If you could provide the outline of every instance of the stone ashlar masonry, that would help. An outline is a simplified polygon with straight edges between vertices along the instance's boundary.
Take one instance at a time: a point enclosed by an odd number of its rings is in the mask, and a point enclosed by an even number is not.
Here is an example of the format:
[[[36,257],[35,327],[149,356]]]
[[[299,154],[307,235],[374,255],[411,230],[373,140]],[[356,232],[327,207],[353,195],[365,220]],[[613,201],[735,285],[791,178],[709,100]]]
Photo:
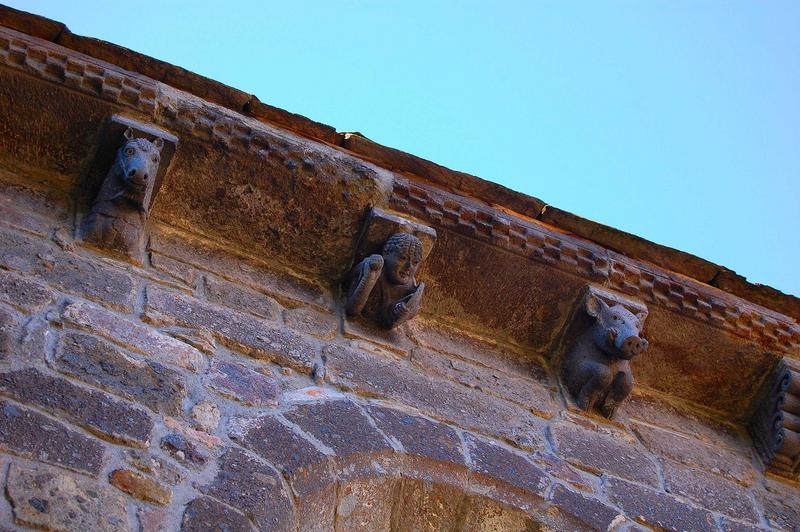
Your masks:
[[[72,35],[59,24],[4,8],[0,13],[0,115],[5,128],[0,144],[0,484],[0,529],[105,530],[723,530],[800,529],[800,491],[794,479],[774,477],[766,471],[745,430],[758,389],[782,357],[796,358],[800,336],[792,299],[730,279],[725,292],[720,280],[733,277],[701,260],[634,241],[628,257],[614,250],[605,232],[551,208],[544,224],[536,201],[392,151],[268,106],[224,86],[123,49]],[[613,422],[574,410],[558,384],[549,356],[577,297],[588,283],[641,300],[650,308],[646,333],[652,348],[634,370],[638,385]],[[77,231],[97,184],[87,180],[105,124],[117,113],[173,131],[180,141],[153,208],[145,261],[139,266],[81,242]],[[429,287],[421,315],[391,332],[344,318],[338,284],[348,266],[365,210],[377,205],[435,226],[439,236],[422,274]]]

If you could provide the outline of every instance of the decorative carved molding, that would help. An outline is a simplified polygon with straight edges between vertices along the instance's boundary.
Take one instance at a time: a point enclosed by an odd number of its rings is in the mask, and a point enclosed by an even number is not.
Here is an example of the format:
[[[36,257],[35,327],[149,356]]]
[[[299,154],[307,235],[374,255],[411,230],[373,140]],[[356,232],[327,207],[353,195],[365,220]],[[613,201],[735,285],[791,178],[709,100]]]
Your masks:
[[[734,298],[714,288],[659,268],[613,252],[582,239],[550,229],[543,224],[509,215],[495,208],[437,188],[397,177],[391,201],[393,208],[434,224],[491,244],[511,252],[551,266],[595,283],[725,330],[744,338],[758,342],[769,348],[785,352],[797,352],[800,348],[800,325],[779,313]]]
[[[563,356],[556,355],[561,381],[578,408],[585,411],[597,411],[605,417],[612,419],[619,405],[625,400],[633,389],[634,381],[629,361],[644,353],[648,347],[648,343],[641,334],[648,311],[644,305],[593,287],[587,287],[569,323],[565,326],[563,344]]]
[[[169,133],[121,116],[113,116],[107,130],[104,144],[100,146],[93,170],[97,174],[101,167],[109,166],[104,160],[104,153],[115,152],[114,158],[102,182],[84,224],[84,240],[94,245],[119,252],[138,264],[144,249],[146,226],[150,211],[177,144],[177,138]]]
[[[416,277],[423,262],[432,249],[436,234],[432,229],[379,209],[371,209],[357,248],[356,257],[365,257],[352,268],[348,277],[348,287],[345,306],[348,316],[358,316],[363,314],[389,328],[398,326],[417,315],[420,309],[425,287],[424,283],[418,283]]]
[[[0,27],[0,64],[10,67],[120,105],[126,106],[151,115],[155,108],[157,89],[157,82],[75,52],[66,54],[67,50],[4,27]]]
[[[771,472],[795,480],[800,479],[800,362],[783,358],[763,386],[761,401],[750,422],[749,427],[757,451]]]

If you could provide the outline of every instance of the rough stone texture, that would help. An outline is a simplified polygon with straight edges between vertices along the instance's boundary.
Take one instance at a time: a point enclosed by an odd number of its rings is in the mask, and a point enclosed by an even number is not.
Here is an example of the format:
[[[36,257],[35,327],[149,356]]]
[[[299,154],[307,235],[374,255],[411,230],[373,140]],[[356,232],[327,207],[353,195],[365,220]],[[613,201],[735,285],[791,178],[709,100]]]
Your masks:
[[[140,528],[139,532],[162,532],[168,529],[170,516],[164,508],[139,508],[137,512],[137,518]]]
[[[183,515],[181,530],[185,532],[205,532],[209,530],[215,530],[235,532],[250,531],[252,527],[247,517],[230,507],[208,497],[199,497],[188,504]]]
[[[11,357],[19,327],[19,319],[16,314],[0,306],[0,361]]]
[[[764,511],[764,515],[772,526],[794,531],[800,530],[800,494],[796,491],[790,491],[786,485],[779,482],[767,479],[765,485],[766,489],[756,491],[757,497]]]
[[[680,501],[672,496],[642,487],[622,480],[611,478],[608,482],[608,490],[611,500],[625,511],[627,515],[647,525],[660,527],[670,530],[690,530],[694,531],[707,530],[711,531],[716,530],[714,518],[709,512]]]
[[[577,466],[596,473],[608,472],[613,475],[654,486],[659,485],[656,466],[646,452],[633,442],[581,428],[569,422],[561,422],[550,427],[557,453]]]
[[[546,474],[520,454],[503,447],[495,443],[477,438],[465,433],[465,439],[471,460],[471,467],[475,472],[483,474],[492,479],[497,479],[503,481],[532,495],[543,496],[550,482]]]
[[[64,425],[26,408],[15,405],[6,401],[0,401],[0,449],[16,455],[57,465],[96,476],[102,468],[104,460],[104,449],[101,444],[68,428]],[[41,438],[42,434],[47,434],[47,438]]]
[[[391,478],[383,479],[366,479],[347,483],[339,487],[339,500],[336,513],[335,531],[340,532],[348,532],[353,531],[370,532],[380,530],[389,530],[392,516],[392,508],[399,485],[399,480]]]
[[[28,312],[40,310],[54,301],[57,295],[50,289],[43,285],[28,278],[6,271],[0,271],[0,302],[8,304],[22,311],[28,311]]]
[[[464,497],[463,492],[457,487],[409,479],[403,479],[395,514],[396,531],[401,532],[434,531],[441,531],[452,530],[460,515],[462,501]]]
[[[261,407],[277,407],[278,384],[276,380],[255,371],[242,364],[216,360],[212,364],[207,377],[207,383],[221,394],[250,406]]]
[[[134,282],[131,276],[97,262],[89,262],[79,257],[15,232],[0,230],[0,266],[25,274],[31,274],[58,288],[111,306],[124,311],[132,310],[135,294]]]
[[[61,339],[53,364],[59,371],[104,389],[117,395],[147,406],[155,411],[176,415],[181,413],[182,403],[187,395],[185,380],[179,373],[156,362],[134,359],[108,343],[88,335],[77,333],[67,333]]]
[[[198,470],[203,469],[212,457],[216,449],[222,443],[219,438],[183,425],[174,419],[166,417],[163,422],[170,431],[160,440],[160,447],[176,460],[186,467]]]
[[[206,275],[204,279],[204,294],[209,301],[229,307],[236,310],[242,310],[266,319],[274,320],[280,317],[282,309],[280,305],[271,297],[242,288],[235,284]]]
[[[530,448],[540,446],[543,421],[528,412],[498,400],[492,400],[463,387],[442,379],[435,379],[421,375],[405,364],[394,362],[379,356],[372,356],[361,351],[341,346],[327,346],[323,350],[331,381],[362,393],[400,400],[418,408],[433,417],[447,419],[464,426],[496,435]]]
[[[86,428],[94,433],[112,440],[139,447],[147,447],[153,424],[151,417],[142,409],[131,404],[116,400],[106,394],[77,386],[66,380],[49,376],[34,369],[27,369],[0,374],[0,393],[14,398],[24,403],[40,407]]]
[[[701,468],[714,473],[720,474],[747,486],[751,485],[755,478],[756,474],[749,457],[745,458],[728,450],[710,446],[693,439],[670,432],[638,424],[635,427],[636,432],[651,451],[691,467]]]
[[[214,432],[219,424],[221,417],[219,409],[213,402],[205,400],[193,406],[190,412],[190,416],[195,423],[195,428],[208,433]]]
[[[192,346],[140,324],[120,317],[99,307],[80,302],[75,302],[67,305],[62,314],[66,321],[84,329],[100,334],[111,340],[156,360],[194,371],[198,371],[205,365],[205,360],[202,354]]]
[[[139,473],[126,469],[117,469],[112,472],[110,476],[110,483],[122,491],[144,501],[151,502],[162,505],[167,505],[171,501],[172,493],[170,488],[163,486],[153,479]]]
[[[194,287],[198,276],[197,270],[190,266],[157,253],[150,253],[150,265],[157,270],[164,273],[181,282],[189,287]]]
[[[754,509],[754,501],[746,489],[739,484],[726,479],[718,475],[706,472],[697,468],[689,468],[668,460],[663,460],[663,471],[665,487],[668,492],[691,499],[703,507],[737,519],[756,523],[758,519]]]
[[[288,309],[283,311],[283,317],[286,325],[302,333],[314,336],[322,340],[329,340],[335,337],[339,327],[339,321],[335,315],[325,312],[317,310],[312,307],[304,306],[293,309]]]
[[[530,457],[533,462],[549,475],[553,477],[561,480],[582,491],[592,493],[596,491],[600,479],[596,476],[589,473],[579,471],[573,467],[565,460],[548,452],[537,452]]]
[[[283,486],[280,477],[276,472],[243,451],[232,447],[220,458],[220,469],[213,481],[201,489],[202,492],[240,510],[257,524],[260,530],[269,530],[282,531],[291,528],[295,522],[290,499]]]
[[[198,327],[210,330],[220,342],[234,349],[240,350],[252,356],[292,367],[307,373],[312,370],[317,348],[315,342],[291,331],[233,311],[209,305],[189,297],[150,286],[147,290],[147,304],[145,315],[149,321],[164,324],[177,324],[189,327]]]
[[[609,530],[619,515],[623,515],[619,511],[600,501],[569,490],[561,485],[556,485],[548,499],[561,510],[577,518],[590,527],[597,530]]]
[[[70,531],[129,531],[126,502],[123,496],[117,494],[110,488],[81,477],[65,473],[55,468],[45,466],[25,467],[12,464],[9,470],[7,486],[7,494],[13,506],[15,519],[20,523],[49,530]]]
[[[461,523],[461,531],[466,532],[479,532],[512,530],[522,532],[533,532],[540,528],[526,515],[520,511],[484,497],[468,497],[464,514]]]
[[[134,468],[153,477],[159,481],[173,486],[182,482],[186,477],[185,473],[178,467],[166,460],[151,454],[147,451],[132,449],[127,449],[123,454],[124,461]]]

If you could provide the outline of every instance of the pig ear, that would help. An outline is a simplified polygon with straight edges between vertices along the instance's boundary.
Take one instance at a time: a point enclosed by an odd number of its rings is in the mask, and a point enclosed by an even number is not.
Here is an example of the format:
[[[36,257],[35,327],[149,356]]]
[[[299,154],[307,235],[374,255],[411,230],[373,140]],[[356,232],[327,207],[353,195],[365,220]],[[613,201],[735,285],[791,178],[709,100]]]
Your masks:
[[[603,310],[608,308],[607,304],[601,299],[595,296],[591,295],[587,298],[585,306],[586,306],[586,312],[592,317],[597,318]]]
[[[637,329],[641,332],[644,326],[644,322],[647,316],[647,312],[640,312],[635,315],[637,322]]]
[[[129,141],[134,139],[134,134],[133,129],[129,127],[125,130],[124,134],[124,138]]]
[[[156,149],[160,152],[163,148],[164,144],[164,142],[162,138],[158,137],[152,143]]]

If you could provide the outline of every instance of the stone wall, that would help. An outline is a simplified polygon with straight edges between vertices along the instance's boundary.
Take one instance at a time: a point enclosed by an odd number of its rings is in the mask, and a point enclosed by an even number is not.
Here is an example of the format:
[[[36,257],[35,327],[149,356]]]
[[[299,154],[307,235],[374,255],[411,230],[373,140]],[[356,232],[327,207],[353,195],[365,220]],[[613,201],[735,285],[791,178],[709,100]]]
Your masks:
[[[547,364],[513,347],[467,333],[424,315],[389,333],[363,322],[343,320],[339,296],[318,282],[159,224],[153,228],[146,263],[138,268],[77,244],[65,229],[71,221],[70,199],[46,188],[37,189],[31,175],[4,172],[0,189],[0,471],[6,494],[0,503],[0,520],[7,529],[30,527],[76,530],[206,530],[213,525],[233,530],[441,530],[608,529],[753,530],[761,527],[790,530],[800,525],[800,491],[786,483],[767,478],[742,430],[639,391],[624,406],[618,422],[609,422],[569,409]]]

